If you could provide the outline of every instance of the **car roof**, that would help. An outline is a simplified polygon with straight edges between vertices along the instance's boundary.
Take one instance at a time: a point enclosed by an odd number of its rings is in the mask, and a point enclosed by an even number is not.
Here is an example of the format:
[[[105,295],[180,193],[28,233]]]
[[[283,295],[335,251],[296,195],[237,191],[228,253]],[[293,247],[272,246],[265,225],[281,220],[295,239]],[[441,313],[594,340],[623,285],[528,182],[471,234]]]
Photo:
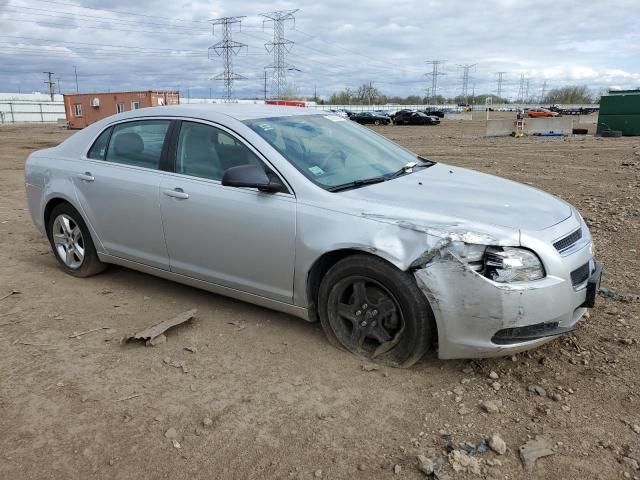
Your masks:
[[[194,117],[213,120],[214,117],[222,114],[240,121],[267,118],[307,115],[318,115],[329,113],[319,110],[311,109],[304,107],[282,106],[259,104],[183,104],[179,105],[149,107],[129,111],[120,114],[120,118],[152,116],[179,116]]]

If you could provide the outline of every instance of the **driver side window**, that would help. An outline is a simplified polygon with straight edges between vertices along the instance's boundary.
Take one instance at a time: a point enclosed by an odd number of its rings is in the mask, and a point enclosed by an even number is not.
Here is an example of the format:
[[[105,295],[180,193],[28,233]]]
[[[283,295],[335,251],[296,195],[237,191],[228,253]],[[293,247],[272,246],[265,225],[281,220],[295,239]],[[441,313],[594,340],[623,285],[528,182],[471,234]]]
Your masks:
[[[249,148],[226,132],[212,126],[195,122],[183,121],[180,128],[177,146],[175,172],[191,176],[221,181],[224,171],[235,166],[251,164],[262,165],[261,161]]]

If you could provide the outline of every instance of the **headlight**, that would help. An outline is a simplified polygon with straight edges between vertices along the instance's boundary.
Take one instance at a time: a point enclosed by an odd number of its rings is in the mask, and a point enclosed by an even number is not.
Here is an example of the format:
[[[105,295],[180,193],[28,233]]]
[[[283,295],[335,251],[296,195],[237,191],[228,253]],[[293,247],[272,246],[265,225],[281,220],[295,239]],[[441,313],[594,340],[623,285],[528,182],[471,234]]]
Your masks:
[[[540,260],[535,253],[525,249],[512,247],[488,247],[485,253],[484,267],[484,275],[496,282],[505,283],[529,281],[540,279],[545,276],[545,272]]]

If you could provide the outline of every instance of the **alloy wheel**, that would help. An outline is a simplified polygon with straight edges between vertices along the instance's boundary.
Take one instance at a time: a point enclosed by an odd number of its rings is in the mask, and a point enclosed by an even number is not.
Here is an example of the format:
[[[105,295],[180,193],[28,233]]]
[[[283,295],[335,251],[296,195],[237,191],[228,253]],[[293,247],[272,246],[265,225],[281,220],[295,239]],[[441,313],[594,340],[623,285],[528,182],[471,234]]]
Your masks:
[[[52,228],[52,234],[54,246],[59,257],[64,263],[68,267],[74,270],[80,268],[84,260],[85,254],[85,246],[84,241],[80,227],[71,217],[65,214],[60,214],[55,218]]]

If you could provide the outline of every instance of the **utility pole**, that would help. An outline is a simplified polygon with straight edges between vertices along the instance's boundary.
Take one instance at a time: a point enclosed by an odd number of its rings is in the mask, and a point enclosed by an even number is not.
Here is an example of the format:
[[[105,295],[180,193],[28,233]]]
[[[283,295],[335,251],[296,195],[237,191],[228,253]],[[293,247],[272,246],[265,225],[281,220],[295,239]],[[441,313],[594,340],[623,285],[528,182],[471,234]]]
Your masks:
[[[497,82],[497,97],[500,98],[502,93],[502,87],[504,78],[504,74],[508,73],[503,71],[501,72],[497,72],[497,77],[498,75]]]
[[[48,76],[48,80],[47,80],[43,83],[48,84],[49,88],[50,96],[52,102],[54,101],[55,89],[56,82],[53,81],[53,77],[54,73],[52,72],[42,72]]]
[[[526,79],[525,86],[525,95],[524,97],[527,102],[529,99],[530,77],[529,79],[528,74]]]
[[[79,93],[78,81],[77,72],[77,68],[75,65],[74,68],[75,79],[76,89],[76,93]]]
[[[446,62],[443,60],[431,60],[424,62],[428,65],[432,65],[432,72],[424,75],[428,77],[431,76],[432,81],[431,92],[432,103],[437,105],[437,99],[438,77],[446,74],[439,71],[439,66]]]
[[[461,95],[464,99],[464,103],[468,105],[468,92],[469,74],[469,70],[478,64],[466,64],[464,65],[457,65],[463,69],[462,84],[462,90]]]
[[[233,69],[233,56],[237,54],[248,45],[237,42],[232,39],[232,31],[234,26],[238,25],[238,32],[241,28],[241,20],[244,16],[237,16],[233,17],[225,17],[211,20],[212,26],[212,32],[215,36],[215,30],[216,26],[222,27],[222,40],[208,48],[209,58],[212,58],[212,51],[215,56],[223,56],[223,72],[218,74],[212,78],[224,81],[225,95],[225,99],[228,103],[231,99],[234,81],[247,78],[235,73]]]
[[[262,14],[263,19],[263,30],[266,23],[272,22],[273,26],[273,41],[264,44],[267,52],[273,54],[273,63],[265,68],[272,70],[272,84],[271,97],[280,98],[286,85],[286,74],[287,70],[294,69],[295,67],[286,63],[286,54],[290,52],[295,42],[284,38],[285,25],[287,21],[292,22],[295,29],[295,18],[294,14],[300,10],[295,9],[294,10],[278,11]]]

